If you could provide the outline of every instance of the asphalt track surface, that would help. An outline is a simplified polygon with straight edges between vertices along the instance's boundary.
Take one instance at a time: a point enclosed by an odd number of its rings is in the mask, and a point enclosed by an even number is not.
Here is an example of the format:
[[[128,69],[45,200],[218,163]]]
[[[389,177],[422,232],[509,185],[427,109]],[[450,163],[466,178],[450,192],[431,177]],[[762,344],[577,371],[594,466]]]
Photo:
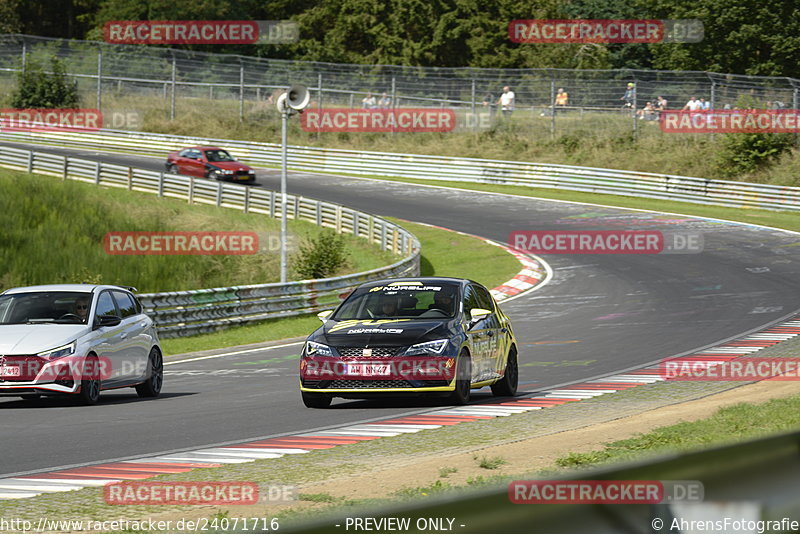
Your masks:
[[[549,255],[545,258],[555,272],[549,285],[502,305],[512,320],[520,347],[520,391],[529,392],[623,370],[695,350],[775,322],[800,308],[800,244],[797,234],[749,226],[670,215],[342,177],[292,173],[289,182],[290,193],[336,202],[376,214],[438,225],[504,242],[513,230],[652,230],[703,234],[705,250],[698,254],[624,255]],[[297,359],[300,343],[229,356],[168,365],[162,396],[155,400],[139,400],[133,390],[103,393],[100,405],[85,409],[54,398],[31,402],[0,397],[0,476],[245,440],[340,425],[425,410],[438,406],[432,401],[335,401],[330,410],[310,410],[302,406],[297,385]],[[37,150],[163,171],[163,160],[38,146]],[[258,172],[258,187],[279,189],[278,172],[262,170]],[[476,403],[492,398],[487,388],[473,394]]]

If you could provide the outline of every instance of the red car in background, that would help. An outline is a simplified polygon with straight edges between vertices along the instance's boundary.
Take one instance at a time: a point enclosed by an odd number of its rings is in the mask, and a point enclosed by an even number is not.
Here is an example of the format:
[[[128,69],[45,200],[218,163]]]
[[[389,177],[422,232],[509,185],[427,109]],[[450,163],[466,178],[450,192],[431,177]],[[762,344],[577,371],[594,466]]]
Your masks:
[[[168,173],[194,176],[212,179],[242,182],[255,182],[255,171],[250,167],[236,160],[225,150],[218,147],[206,146],[198,146],[183,149],[179,151],[169,153],[167,158],[166,169]]]

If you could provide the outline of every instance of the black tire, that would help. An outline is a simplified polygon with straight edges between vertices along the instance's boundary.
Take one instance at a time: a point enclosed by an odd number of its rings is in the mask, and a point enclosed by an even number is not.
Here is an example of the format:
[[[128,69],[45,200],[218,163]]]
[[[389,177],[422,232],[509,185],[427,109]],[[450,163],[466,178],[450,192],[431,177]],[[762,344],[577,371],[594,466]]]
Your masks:
[[[80,391],[77,395],[79,403],[85,405],[94,405],[99,401],[101,385],[99,373],[99,363],[98,358],[94,355],[88,355],[84,362],[84,370],[82,378]]]
[[[207,176],[210,180],[211,179],[219,181],[223,179],[223,178],[222,174],[218,171],[210,171]]]
[[[304,405],[309,408],[325,408],[329,407],[332,401],[332,397],[329,395],[301,392]]]
[[[456,384],[455,389],[447,398],[449,404],[456,405],[465,405],[469,403],[471,388],[471,360],[467,352],[463,350],[456,363]]]
[[[135,387],[138,396],[142,398],[153,398],[159,396],[163,383],[163,358],[161,352],[157,347],[153,347],[148,357],[147,378],[144,382]]]
[[[496,383],[491,385],[491,390],[494,396],[515,396],[517,391],[519,374],[518,370],[517,351],[515,347],[512,347],[509,352],[505,370],[504,377]]]
[[[172,174],[178,174],[178,170],[176,165],[172,164],[168,164],[166,169],[167,173]]]

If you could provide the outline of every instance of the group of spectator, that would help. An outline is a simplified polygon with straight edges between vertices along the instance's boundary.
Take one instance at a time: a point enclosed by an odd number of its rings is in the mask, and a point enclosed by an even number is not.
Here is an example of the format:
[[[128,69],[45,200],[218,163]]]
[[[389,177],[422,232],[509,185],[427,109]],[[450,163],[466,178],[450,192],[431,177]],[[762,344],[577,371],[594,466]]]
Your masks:
[[[372,93],[367,93],[366,97],[362,99],[362,109],[390,109],[392,106],[392,100],[390,96],[388,96],[386,92],[383,92],[380,99],[376,100]]]

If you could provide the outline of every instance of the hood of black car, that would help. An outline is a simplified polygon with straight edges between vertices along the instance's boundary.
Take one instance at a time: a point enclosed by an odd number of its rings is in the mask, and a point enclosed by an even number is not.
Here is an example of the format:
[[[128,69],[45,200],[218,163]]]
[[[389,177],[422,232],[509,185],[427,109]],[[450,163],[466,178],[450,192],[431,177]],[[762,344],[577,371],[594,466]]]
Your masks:
[[[452,333],[450,324],[454,319],[421,320],[413,319],[379,319],[377,320],[363,320],[327,321],[321,330],[311,339],[336,347],[398,346],[407,346],[426,341],[451,337]]]

